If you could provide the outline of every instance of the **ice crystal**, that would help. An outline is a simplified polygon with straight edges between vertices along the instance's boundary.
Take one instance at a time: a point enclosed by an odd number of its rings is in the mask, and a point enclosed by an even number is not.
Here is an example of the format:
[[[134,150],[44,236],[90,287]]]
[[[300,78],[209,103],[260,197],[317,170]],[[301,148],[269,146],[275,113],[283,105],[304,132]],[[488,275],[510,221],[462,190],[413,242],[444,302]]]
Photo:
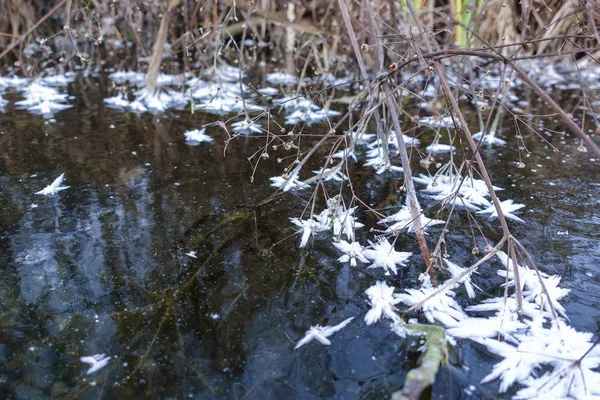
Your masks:
[[[421,190],[436,199],[443,199],[455,195],[459,196],[456,201],[457,205],[461,205],[469,209],[474,209],[480,206],[489,207],[492,203],[486,198],[490,196],[487,186],[484,181],[466,176],[463,181],[460,175],[442,173],[431,177],[422,174],[414,178],[415,182],[426,185],[426,189]],[[493,185],[493,190],[502,190],[502,189]]]
[[[438,153],[451,152],[455,150],[455,147],[451,145],[438,143],[434,143],[426,147],[426,151],[433,154]]]
[[[64,173],[59,176],[49,185],[43,189],[35,193],[35,194],[40,195],[53,195],[61,191],[69,188],[69,186],[61,186],[64,180]]]
[[[64,93],[60,93],[57,89],[44,85],[43,83],[34,81],[30,85],[23,89],[24,99],[16,102],[17,107],[26,109],[30,112],[36,114],[41,114],[46,118],[50,118],[57,112],[71,107],[73,106],[67,103],[68,95]]]
[[[319,170],[312,171],[315,175],[320,177],[324,182],[333,181],[341,182],[345,181],[349,179],[343,172],[340,166],[332,168],[322,168]]]
[[[272,72],[274,73],[267,74],[265,78],[269,82],[276,85],[293,85],[297,84],[298,80],[297,76],[282,72]]]
[[[454,127],[454,119],[450,116],[440,117],[442,116],[437,116],[433,117],[429,116],[430,117],[424,117],[418,120],[420,124],[433,128],[450,128]],[[457,125],[459,123],[457,119],[456,121]]]
[[[339,196],[335,196],[327,201],[327,208],[315,217],[318,222],[332,230],[334,236],[339,238],[343,234],[350,240],[354,241],[355,235],[355,230],[365,226],[362,223],[358,222],[354,214],[356,208],[353,207],[347,210],[341,201]]]
[[[310,187],[298,179],[298,175],[299,174],[295,173],[290,176],[286,175],[272,177],[270,178],[272,187],[278,188],[285,192],[291,190],[295,190],[302,189]]]
[[[383,268],[387,276],[390,271],[397,275],[397,265],[404,266],[407,262],[412,253],[408,252],[400,252],[396,251],[391,243],[387,239],[383,239],[372,245],[370,249],[366,249],[363,253],[365,257],[372,261],[372,264],[368,268]]]
[[[549,276],[548,274],[541,272],[537,272],[528,267],[517,264],[519,277],[523,299],[529,303],[537,305],[542,309],[550,313],[553,309],[562,315],[566,316],[565,310],[558,301],[565,297],[570,292],[569,289],[559,288],[558,285],[561,279],[558,275]],[[515,286],[515,281],[513,263],[505,252],[498,251],[497,256],[507,269],[504,271],[497,271],[502,276],[508,276],[508,286]],[[548,300],[549,295],[550,303]]]
[[[260,125],[253,120],[249,119],[244,119],[244,120],[232,123],[232,128],[235,132],[248,134],[251,133],[262,133],[263,131]]]
[[[453,326],[447,330],[447,333],[453,336],[467,339],[484,338],[494,338],[500,336],[516,342],[513,336],[519,330],[527,327],[524,323],[520,322],[516,313],[504,313],[500,312],[496,316],[488,318],[465,318],[460,320]]]
[[[301,243],[300,243],[299,247],[305,247],[308,242],[309,238],[318,232],[324,231],[329,229],[329,227],[318,222],[313,219],[303,220],[296,218],[290,218],[291,222],[300,228],[298,233],[302,233]]]
[[[107,365],[111,358],[110,356],[105,356],[105,354],[95,354],[97,355],[81,357],[80,361],[84,363],[90,364],[90,368],[86,372],[87,375],[92,374],[103,368]]]
[[[350,317],[339,324],[332,327],[316,325],[311,327],[306,333],[304,337],[297,343],[294,349],[297,349],[308,343],[313,340],[317,340],[324,345],[330,345],[331,341],[327,338],[339,331],[348,325],[355,317]]]
[[[203,142],[211,142],[214,140],[210,136],[205,133],[206,129],[202,127],[201,129],[197,129],[184,132],[184,135],[187,143],[191,145],[197,145]]]
[[[350,148],[346,148],[341,150],[340,150],[333,154],[331,158],[337,158],[345,160],[350,159],[351,159],[356,162],[357,160],[357,155],[354,149]]]
[[[414,232],[414,222],[409,208],[406,204],[397,212],[379,221],[379,223],[389,225],[386,232],[391,232],[400,231],[406,229],[410,232]],[[444,221],[427,218],[421,213],[419,219],[424,230],[430,226],[444,223]]]
[[[466,290],[469,298],[475,298],[475,292],[474,288],[479,288],[471,282],[471,276],[474,272],[470,272],[458,281],[459,285],[460,283],[464,284]],[[465,271],[466,269],[459,266],[455,264],[448,260],[444,260],[447,266],[448,271],[450,272],[453,278],[455,278]]]
[[[349,261],[352,267],[356,267],[357,263],[357,259],[364,263],[368,263],[369,261],[365,256],[363,247],[357,242],[349,242],[342,240],[338,242],[333,242],[334,247],[346,254],[337,259],[338,261],[344,263]]]
[[[500,205],[502,212],[506,218],[521,222],[525,222],[521,219],[511,213],[526,206],[522,204],[514,204],[513,200],[509,199],[501,202]],[[499,217],[497,211],[494,205],[492,205],[487,208],[476,213],[481,214],[489,214],[489,218]]]
[[[421,308],[426,318],[431,324],[437,320],[447,327],[457,326],[457,321],[467,318],[459,304],[454,299],[454,292],[447,290],[434,296],[433,295],[437,289],[428,284],[424,284],[418,289],[405,289],[405,293],[397,294],[396,298],[408,306],[414,306],[422,303]]]
[[[502,139],[496,137],[495,133],[490,133],[484,136],[482,132],[478,132],[472,135],[472,136],[476,141],[480,140],[483,136],[482,143],[488,145],[495,145],[502,146],[506,145],[506,141]]]
[[[369,288],[365,292],[369,299],[368,301],[371,308],[366,314],[364,319],[367,325],[370,325],[378,321],[383,315],[395,321],[397,321],[401,318],[394,312],[395,304],[400,303],[399,299],[395,297],[393,286],[388,286],[384,281],[378,281],[377,283]]]
[[[301,96],[287,96],[280,99],[276,99],[275,102],[283,107],[285,111],[291,113],[286,116],[285,123],[289,125],[294,125],[300,123],[306,123],[307,125],[324,121],[331,117],[340,115],[340,112],[326,108],[322,108],[320,107],[309,99]]]
[[[380,148],[375,148],[368,151],[367,154],[367,161],[363,164],[366,166],[370,166],[374,168],[377,174],[381,174],[387,171],[403,172],[402,167],[392,164],[388,156],[384,154],[384,150]]]

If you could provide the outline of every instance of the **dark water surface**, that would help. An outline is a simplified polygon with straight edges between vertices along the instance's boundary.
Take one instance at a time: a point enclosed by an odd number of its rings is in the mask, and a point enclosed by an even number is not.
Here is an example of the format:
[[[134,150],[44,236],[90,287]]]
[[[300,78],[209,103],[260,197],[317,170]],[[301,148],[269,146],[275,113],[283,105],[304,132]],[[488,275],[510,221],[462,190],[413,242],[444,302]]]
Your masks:
[[[166,116],[136,115],[104,107],[105,87],[80,78],[70,86],[75,106],[56,115],[54,124],[9,105],[0,118],[0,398],[193,398],[267,399],[272,398],[385,398],[401,387],[406,373],[419,358],[412,339],[401,340],[383,322],[367,328],[362,320],[367,309],[364,290],[383,277],[382,272],[337,263],[338,255],[327,240],[317,241],[309,252],[298,248],[289,218],[300,214],[311,192],[283,195],[257,210],[251,206],[273,194],[268,177],[282,174],[282,166],[272,159],[262,162],[252,183],[248,157],[264,144],[264,139],[240,138],[230,144],[224,157],[224,132],[212,126],[207,131],[216,141],[195,146],[185,144],[183,132],[217,119],[201,113],[171,113]],[[547,137],[560,151],[553,152],[533,134],[523,133],[531,155],[522,169],[516,167],[519,156],[509,123],[502,134],[510,146],[482,152],[490,164],[494,183],[507,189],[499,197],[526,204],[525,224],[511,223],[512,233],[524,243],[544,271],[562,275],[562,285],[572,290],[564,304],[575,329],[597,332],[600,320],[600,161],[576,150],[579,143],[567,135]],[[497,398],[497,386],[477,384],[498,360],[476,345],[465,344],[451,354],[451,364],[441,370],[432,395],[437,398]],[[390,177],[372,177],[370,170],[356,167],[358,195],[368,204],[381,205],[396,182]],[[294,344],[312,324],[336,324],[351,316],[356,319],[333,339],[329,348],[314,342],[294,352]],[[447,240],[452,261],[466,265],[474,261],[468,237],[451,233]],[[396,288],[414,286],[422,263],[417,255],[396,280]],[[113,357],[107,367],[90,376],[80,357],[102,353]],[[63,172],[70,188],[52,197],[34,195]],[[487,267],[476,282],[491,295],[501,292],[493,268]],[[500,238],[497,220],[480,219],[485,233],[494,241]],[[403,250],[420,253],[412,238],[405,236],[398,241]],[[323,135],[327,127],[312,126],[307,132]],[[184,254],[193,249],[198,255],[197,260]],[[433,228],[429,240],[433,244],[438,232]],[[457,217],[455,227],[467,226]],[[370,238],[365,228],[359,238]],[[546,128],[562,130],[559,123]]]

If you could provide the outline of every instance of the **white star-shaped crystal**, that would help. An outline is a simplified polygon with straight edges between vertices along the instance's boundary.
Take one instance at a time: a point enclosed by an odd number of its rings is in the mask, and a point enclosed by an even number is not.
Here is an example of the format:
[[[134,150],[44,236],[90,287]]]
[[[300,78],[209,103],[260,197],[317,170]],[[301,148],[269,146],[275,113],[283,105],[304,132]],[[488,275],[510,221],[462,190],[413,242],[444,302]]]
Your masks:
[[[337,158],[341,159],[346,160],[352,159],[355,163],[357,160],[357,155],[353,147],[349,148],[346,148],[338,151],[331,156],[333,158]]]
[[[395,294],[397,301],[400,301],[410,307],[419,305],[428,321],[433,324],[437,320],[447,327],[455,326],[457,322],[467,317],[458,303],[454,299],[454,293],[449,290],[435,294],[438,288],[432,287],[430,280],[425,280],[420,289],[405,289],[405,293]]]
[[[396,251],[391,243],[386,238],[376,243],[371,245],[372,249],[368,249],[363,252],[364,256],[371,260],[373,262],[369,269],[380,267],[384,269],[387,275],[391,271],[395,274],[397,274],[397,269],[396,265],[404,266],[412,253],[408,252],[400,252]]]
[[[352,242],[350,243],[341,239],[339,242],[334,242],[333,244],[336,248],[345,253],[345,254],[338,259],[339,262],[346,262],[350,261],[351,266],[354,267],[357,265],[356,259],[364,263],[368,263],[370,261],[363,254],[364,251],[362,246],[357,242]]]
[[[455,146],[439,143],[434,143],[426,147],[426,151],[432,153],[436,153],[451,152],[455,150]]]
[[[322,168],[319,170],[314,170],[313,172],[325,182],[332,181],[342,182],[349,179],[343,172],[340,167],[335,167],[333,168]]]
[[[89,375],[103,368],[107,365],[111,358],[109,355],[107,358],[105,354],[95,354],[97,355],[81,357],[80,361],[84,363],[90,364],[92,366],[85,373]]]
[[[192,145],[204,142],[211,142],[213,141],[212,137],[211,137],[205,133],[206,129],[207,128],[200,128],[202,129],[197,129],[191,130],[184,132],[184,135],[188,144],[192,144]]]
[[[381,224],[385,224],[394,223],[387,228],[386,232],[390,232],[399,231],[406,229],[410,232],[414,232],[414,223],[409,207],[405,204],[398,212],[387,217],[377,222]],[[430,226],[445,223],[441,220],[432,219],[428,218],[422,214],[420,214],[420,219],[421,225],[424,231]]]
[[[521,219],[511,213],[526,206],[522,204],[514,204],[513,200],[509,199],[501,202],[500,205],[502,211],[505,217],[520,222],[525,222]],[[483,210],[476,212],[479,214],[490,214],[488,218],[498,217],[497,211],[494,205],[491,206]]]
[[[376,170],[376,174],[381,174],[387,171],[403,172],[402,167],[392,164],[389,158],[385,156],[380,148],[375,148],[367,152],[367,159],[363,166],[372,166]]]
[[[198,254],[194,251],[189,251],[191,252],[185,253],[185,254],[190,257],[193,258],[198,258],[197,255]]]
[[[473,133],[472,138],[475,140],[479,141],[483,134],[483,136],[482,142],[483,144],[492,145],[497,145],[502,146],[506,145],[506,141],[502,139],[496,137],[494,132],[486,135],[484,135],[483,132],[478,132],[474,134]]]
[[[475,271],[469,273],[459,280],[457,284],[464,283],[469,298],[475,298],[475,293],[474,288],[479,288],[471,282],[471,276]],[[447,266],[448,271],[451,273],[452,277],[457,277],[467,269],[462,267],[461,267],[453,263],[448,260],[444,260]]]
[[[278,188],[285,192],[292,190],[301,189],[310,187],[298,179],[298,175],[299,174],[295,173],[290,176],[286,175],[272,177],[270,178],[271,182],[271,186]]]
[[[329,230],[329,227],[318,222],[312,219],[305,220],[301,220],[297,218],[291,218],[291,222],[300,228],[298,232],[302,232],[302,238],[299,247],[305,247],[311,235],[314,235],[315,232],[319,232]]]
[[[450,116],[443,116],[439,115],[437,116],[430,116],[421,118],[418,122],[423,125],[433,128],[449,128],[454,127],[455,120]],[[460,125],[458,120],[455,122]]]
[[[35,194],[42,195],[53,195],[59,192],[68,188],[70,187],[68,186],[61,186],[61,185],[64,180],[64,173],[58,177],[48,186],[42,190],[35,193]]]
[[[334,236],[338,237],[344,234],[350,240],[354,240],[355,236],[355,229],[358,229],[364,226],[364,224],[360,223],[354,215],[355,208],[351,208],[345,211],[341,206],[338,210],[337,215],[333,219],[333,232]]]
[[[339,324],[332,327],[316,325],[311,327],[306,333],[304,337],[297,343],[294,349],[297,349],[315,339],[324,345],[330,345],[331,341],[327,338],[335,333],[339,331],[349,324],[355,317],[350,317]]]
[[[394,306],[401,301],[395,297],[393,286],[388,286],[384,281],[378,281],[377,283],[366,290],[365,292],[369,298],[369,303],[371,308],[366,314],[364,319],[367,325],[370,325],[379,320],[384,315],[394,321],[401,319],[394,311]]]
[[[235,132],[244,133],[262,133],[262,129],[260,125],[251,119],[244,119],[244,120],[236,122],[232,124],[232,128]]]

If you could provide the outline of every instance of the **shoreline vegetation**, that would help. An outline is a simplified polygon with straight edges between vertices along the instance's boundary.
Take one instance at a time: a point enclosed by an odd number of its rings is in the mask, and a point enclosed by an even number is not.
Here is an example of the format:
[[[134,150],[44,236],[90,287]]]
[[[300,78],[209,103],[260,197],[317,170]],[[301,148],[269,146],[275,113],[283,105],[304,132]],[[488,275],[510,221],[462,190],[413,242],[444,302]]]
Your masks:
[[[524,169],[531,154],[524,138],[526,131],[545,143],[548,152],[560,152],[544,136],[568,134],[580,155],[589,153],[600,159],[600,129],[600,3],[591,1],[471,1],[315,0],[307,2],[259,0],[129,2],[0,0],[0,57],[0,91],[12,86],[24,95],[15,105],[48,118],[70,106],[65,88],[75,75],[107,74],[114,86],[104,104],[127,112],[162,114],[170,109],[217,114],[221,120],[184,132],[190,146],[210,146],[212,130],[227,133],[227,143],[240,137],[254,138],[264,144],[248,158],[254,172],[272,156],[282,165],[282,174],[269,180],[277,195],[287,192],[309,192],[303,214],[289,216],[302,252],[309,252],[314,241],[330,240],[342,264],[381,271],[381,277],[363,294],[367,311],[322,325],[317,320],[289,351],[303,351],[303,346],[328,345],[350,324],[385,324],[401,338],[415,337],[422,342],[420,365],[410,372],[405,388],[393,394],[393,399],[416,399],[434,382],[438,368],[448,361],[448,350],[464,339],[476,342],[499,360],[482,382],[499,382],[498,391],[519,398],[589,398],[600,395],[600,349],[593,333],[573,330],[561,302],[570,294],[558,275],[548,274],[514,232],[516,224],[527,224],[526,206],[504,196],[487,171],[494,158],[483,157],[481,149],[518,148],[517,166]],[[390,207],[383,209],[364,203],[353,183],[353,164],[372,169],[373,176],[387,174],[400,181]],[[519,96],[525,88],[547,104],[564,128],[558,132],[543,131],[543,118],[526,112],[528,101]],[[451,231],[465,229],[475,261],[470,265],[457,265],[451,260]],[[477,286],[477,272],[496,263],[503,296],[492,297]],[[416,287],[396,287],[395,278],[408,263],[418,263],[420,273]],[[275,66],[266,77],[269,87],[255,87],[249,83],[254,67]],[[103,354],[84,357],[93,374],[111,363]],[[580,94],[577,104],[566,104],[553,96],[557,89],[572,90]],[[70,186],[61,186],[64,173],[38,195],[58,196]],[[418,243],[419,255],[404,251],[396,244],[401,234]],[[321,169],[310,171],[306,166],[325,153]],[[365,215],[378,217],[375,225],[366,229]],[[187,249],[194,259],[198,249]],[[512,119],[514,127],[502,123]]]
[[[62,0],[51,4],[43,1],[1,0],[0,7],[8,12],[0,14],[0,58],[2,75],[16,74],[22,77],[36,77],[49,68],[59,71],[98,69],[108,64],[117,70],[131,70],[148,73],[147,87],[152,90],[158,72],[177,73],[193,72],[200,75],[214,64],[214,59],[223,57],[231,63],[247,64],[253,61],[252,46],[269,47],[270,63],[292,62],[288,67],[302,77],[301,73],[328,72],[340,68],[354,71],[356,61],[350,49],[342,10],[336,2],[317,0],[305,2],[263,0],[193,1],[184,0],[107,2]],[[428,57],[450,57],[464,55],[491,57],[496,60],[544,59],[553,63],[565,59],[592,62],[600,58],[600,6],[588,1],[527,3],[493,0],[461,1],[441,3],[430,0],[422,2],[404,2],[379,0],[366,7],[360,1],[344,2],[358,43],[364,51],[364,62],[373,72],[381,62],[385,67],[415,58],[414,43],[423,44],[424,37],[410,15],[410,3],[432,49]],[[366,11],[367,7],[374,15],[371,27]],[[381,54],[375,55],[369,48],[381,48]],[[372,28],[377,28],[378,37],[373,37]]]

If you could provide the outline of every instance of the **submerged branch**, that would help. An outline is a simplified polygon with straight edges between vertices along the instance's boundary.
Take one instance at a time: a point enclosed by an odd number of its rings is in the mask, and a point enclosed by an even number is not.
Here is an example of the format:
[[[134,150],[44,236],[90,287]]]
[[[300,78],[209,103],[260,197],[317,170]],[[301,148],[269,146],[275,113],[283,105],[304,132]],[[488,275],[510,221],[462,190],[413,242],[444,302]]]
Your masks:
[[[403,389],[392,394],[392,400],[417,400],[425,389],[433,384],[440,365],[446,363],[448,358],[447,349],[447,343],[445,329],[436,325],[431,325],[413,324],[407,325],[402,320],[397,324],[403,324],[402,328],[417,334],[425,336],[425,342],[420,349],[424,349],[424,353],[419,366],[409,371],[406,378]]]

